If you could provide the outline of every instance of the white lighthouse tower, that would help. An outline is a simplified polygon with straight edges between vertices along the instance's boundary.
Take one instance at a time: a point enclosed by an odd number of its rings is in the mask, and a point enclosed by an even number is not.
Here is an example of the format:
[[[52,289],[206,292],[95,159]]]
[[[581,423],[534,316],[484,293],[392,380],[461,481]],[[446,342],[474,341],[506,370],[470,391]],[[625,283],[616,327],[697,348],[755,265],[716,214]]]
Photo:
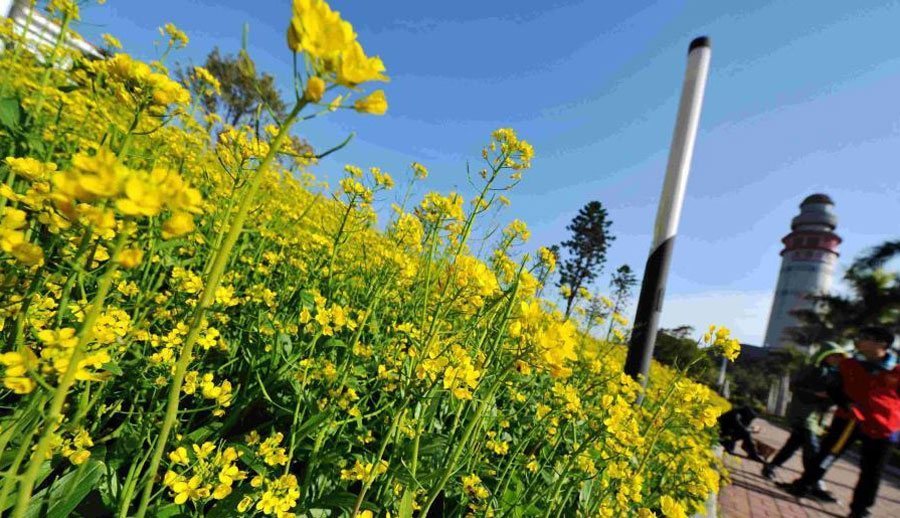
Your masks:
[[[800,206],[800,214],[791,220],[791,232],[782,239],[785,246],[781,252],[782,262],[763,346],[769,348],[781,348],[792,345],[802,348],[806,344],[795,344],[786,333],[787,329],[798,324],[797,319],[790,314],[792,310],[811,307],[811,302],[805,298],[809,295],[827,293],[830,289],[838,256],[838,246],[842,239],[835,233],[837,218],[833,211],[834,204],[830,197],[824,194],[813,194],[804,199]],[[786,380],[782,380],[782,386],[770,398],[770,411],[783,416],[789,397],[787,391]]]

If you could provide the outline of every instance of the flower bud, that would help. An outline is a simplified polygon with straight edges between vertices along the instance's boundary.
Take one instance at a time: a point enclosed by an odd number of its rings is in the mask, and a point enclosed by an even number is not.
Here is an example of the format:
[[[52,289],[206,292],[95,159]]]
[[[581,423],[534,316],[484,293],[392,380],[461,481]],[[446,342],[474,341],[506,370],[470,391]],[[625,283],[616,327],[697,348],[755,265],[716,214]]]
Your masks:
[[[318,77],[311,77],[307,83],[304,93],[304,99],[313,103],[318,103],[324,94],[326,86],[324,81]]]
[[[377,90],[368,96],[355,102],[354,107],[358,112],[382,115],[387,111],[387,103],[384,92],[383,90]]]

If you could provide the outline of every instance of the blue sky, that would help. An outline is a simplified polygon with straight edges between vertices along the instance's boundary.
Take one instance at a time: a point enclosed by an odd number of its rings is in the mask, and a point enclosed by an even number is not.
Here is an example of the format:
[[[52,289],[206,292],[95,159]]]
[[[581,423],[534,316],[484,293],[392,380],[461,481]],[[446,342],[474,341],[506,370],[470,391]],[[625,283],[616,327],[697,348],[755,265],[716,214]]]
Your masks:
[[[565,239],[565,226],[583,204],[596,198],[608,208],[616,240],[609,251],[607,273],[625,262],[641,273],[647,256],[690,39],[698,35],[710,35],[713,45],[709,81],[662,317],[663,326],[690,324],[701,329],[712,323],[729,326],[744,343],[762,343],[780,261],[780,242],[805,195],[824,191],[836,201],[843,266],[862,250],[898,235],[900,156],[900,59],[896,50],[900,3],[894,2],[659,2],[533,1],[384,2],[333,0],[330,4],[354,25],[366,52],[382,56],[392,81],[384,85],[391,108],[383,118],[341,112],[298,129],[319,150],[338,143],[350,132],[358,134],[351,144],[314,172],[335,179],[343,163],[380,167],[398,176],[412,160],[422,162],[432,171],[425,188],[466,191],[465,161],[475,158],[493,128],[512,127],[535,146],[536,159],[524,182],[509,196],[513,203],[503,216],[528,222],[535,248]],[[249,49],[259,68],[280,78],[283,91],[289,91],[290,57],[283,39],[290,12],[288,1],[112,0],[104,6],[84,8],[81,31],[94,41],[104,31],[117,36],[132,55],[155,58],[156,27],[171,21],[188,34],[192,42],[175,59],[199,64],[215,44],[226,53],[239,50],[243,23],[249,23]]]

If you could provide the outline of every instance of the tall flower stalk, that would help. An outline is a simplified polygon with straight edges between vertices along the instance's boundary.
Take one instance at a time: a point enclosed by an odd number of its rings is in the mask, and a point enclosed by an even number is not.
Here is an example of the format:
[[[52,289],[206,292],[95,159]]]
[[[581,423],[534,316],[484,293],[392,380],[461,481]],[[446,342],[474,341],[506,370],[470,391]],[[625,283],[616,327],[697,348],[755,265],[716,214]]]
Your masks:
[[[201,324],[208,309],[212,304],[231,252],[241,233],[250,208],[255,199],[256,194],[280,147],[306,102],[299,101],[282,124],[267,153],[254,173],[242,196],[224,239],[215,253],[208,276],[204,281],[204,288],[198,304],[191,318],[186,338],[180,351],[172,381],[169,387],[165,412],[157,441],[146,472],[144,486],[136,517],[143,518],[147,512],[154,485],[154,481],[170,433],[175,422],[179,404],[179,399],[188,365],[192,358],[192,352],[201,330]]]

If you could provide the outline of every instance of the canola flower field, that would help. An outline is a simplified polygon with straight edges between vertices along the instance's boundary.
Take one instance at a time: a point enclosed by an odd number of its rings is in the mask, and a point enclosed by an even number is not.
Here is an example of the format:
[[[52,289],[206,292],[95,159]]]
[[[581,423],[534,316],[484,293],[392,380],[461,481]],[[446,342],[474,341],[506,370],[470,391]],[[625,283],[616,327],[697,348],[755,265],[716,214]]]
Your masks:
[[[384,92],[367,86],[388,79],[381,59],[366,55],[351,25],[321,0],[295,0],[287,13],[287,54],[295,57],[293,107],[278,125],[231,127],[197,103],[197,93],[221,87],[209,72],[197,66],[183,84],[166,70],[167,58],[189,42],[172,24],[160,29],[166,40],[160,60],[145,64],[122,52],[114,36],[103,37],[112,57],[92,61],[63,45],[81,19],[73,0],[52,0],[47,8],[63,29],[56,44],[32,52],[9,25],[3,27],[0,66],[0,515],[12,517],[426,517],[684,517],[698,510],[726,476],[713,453],[716,419],[728,404],[678,371],[654,365],[643,405],[634,405],[640,386],[622,373],[626,319],[616,313],[612,342],[591,337],[600,317],[587,309],[592,295],[583,291],[575,318],[567,319],[540,294],[552,288],[555,257],[546,249],[528,249],[528,228],[519,220],[495,234],[483,253],[477,224],[509,203],[504,194],[529,175],[533,148],[509,128],[486,135],[476,197],[433,192],[414,198],[414,185],[429,174],[425,166],[413,163],[388,221],[378,222],[376,201],[395,186],[392,176],[376,167],[347,165],[336,188],[315,180],[318,157],[287,138],[339,108],[377,115],[388,109]],[[712,328],[702,339],[733,359],[738,347],[725,328]]]

